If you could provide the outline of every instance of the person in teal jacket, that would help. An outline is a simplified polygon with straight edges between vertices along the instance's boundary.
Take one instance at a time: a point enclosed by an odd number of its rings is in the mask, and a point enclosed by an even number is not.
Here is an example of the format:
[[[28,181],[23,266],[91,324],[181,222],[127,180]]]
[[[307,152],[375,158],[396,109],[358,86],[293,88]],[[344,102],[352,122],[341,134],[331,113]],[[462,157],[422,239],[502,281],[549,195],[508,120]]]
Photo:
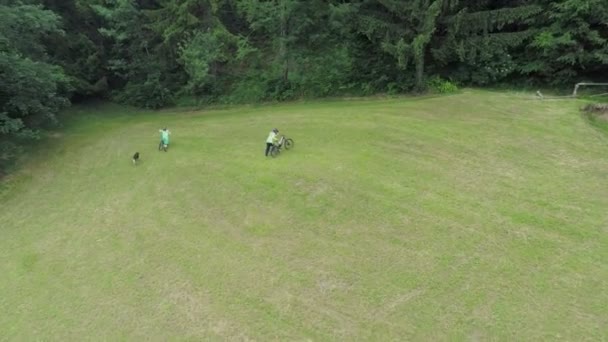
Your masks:
[[[269,134],[266,140],[266,145],[265,156],[268,156],[269,152],[270,152],[272,147],[278,142],[278,136],[279,130],[275,127]]]
[[[170,132],[166,127],[158,131],[161,133],[161,137],[159,145],[159,150],[163,149],[166,153],[169,144],[169,140]]]

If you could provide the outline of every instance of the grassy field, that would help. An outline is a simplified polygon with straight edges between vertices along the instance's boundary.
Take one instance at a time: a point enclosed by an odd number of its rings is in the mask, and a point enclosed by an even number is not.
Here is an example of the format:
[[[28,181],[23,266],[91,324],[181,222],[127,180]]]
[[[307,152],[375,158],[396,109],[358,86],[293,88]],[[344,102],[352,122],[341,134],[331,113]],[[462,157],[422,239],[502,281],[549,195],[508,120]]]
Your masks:
[[[333,101],[201,111],[140,112],[116,106],[74,107],[69,125],[54,134],[3,184],[0,212],[0,340],[305,340],[530,340],[608,340],[608,137],[584,120],[575,101],[534,101],[515,93],[468,91],[447,97]],[[296,147],[274,159],[263,157],[265,136],[274,126],[295,140]],[[165,126],[173,132],[170,152],[157,152],[158,128]],[[136,150],[142,154],[142,164],[133,167],[130,157]]]

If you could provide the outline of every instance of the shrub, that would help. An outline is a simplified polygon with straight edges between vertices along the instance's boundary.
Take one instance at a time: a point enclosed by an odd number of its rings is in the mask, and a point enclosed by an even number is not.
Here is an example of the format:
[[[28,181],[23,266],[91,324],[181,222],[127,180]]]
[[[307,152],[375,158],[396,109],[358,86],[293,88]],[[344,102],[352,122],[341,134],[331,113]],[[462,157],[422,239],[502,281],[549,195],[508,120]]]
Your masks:
[[[116,94],[115,99],[122,103],[124,103],[140,107],[152,109],[157,109],[174,104],[174,96],[170,89],[163,85],[158,74],[151,74],[143,84],[139,84],[134,82],[129,82],[120,92]]]
[[[435,76],[427,81],[427,86],[430,91],[434,93],[445,94],[458,92],[458,86],[449,80],[445,80],[437,76]]]

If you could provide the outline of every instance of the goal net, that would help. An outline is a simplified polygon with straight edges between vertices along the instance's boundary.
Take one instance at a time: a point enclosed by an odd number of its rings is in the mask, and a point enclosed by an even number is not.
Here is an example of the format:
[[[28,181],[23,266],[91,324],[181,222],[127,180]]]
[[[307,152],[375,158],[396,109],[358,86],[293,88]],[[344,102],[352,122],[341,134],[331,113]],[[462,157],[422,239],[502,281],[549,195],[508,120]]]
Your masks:
[[[602,83],[580,82],[582,83],[577,83],[574,87],[572,95],[574,97],[589,97],[604,96],[608,96],[608,83]]]

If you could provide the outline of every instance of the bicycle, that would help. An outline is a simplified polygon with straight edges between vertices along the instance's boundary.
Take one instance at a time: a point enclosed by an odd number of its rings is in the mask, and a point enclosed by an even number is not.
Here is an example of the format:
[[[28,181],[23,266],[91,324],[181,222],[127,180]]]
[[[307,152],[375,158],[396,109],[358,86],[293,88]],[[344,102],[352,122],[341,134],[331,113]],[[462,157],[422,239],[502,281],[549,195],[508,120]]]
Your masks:
[[[161,140],[159,143],[158,149],[159,151],[163,150],[163,151],[167,152],[168,146],[168,144],[166,144]]]
[[[294,144],[294,143],[293,139],[288,138],[282,135],[278,143],[271,148],[270,154],[273,158],[279,155],[283,147],[287,150],[293,148]]]

